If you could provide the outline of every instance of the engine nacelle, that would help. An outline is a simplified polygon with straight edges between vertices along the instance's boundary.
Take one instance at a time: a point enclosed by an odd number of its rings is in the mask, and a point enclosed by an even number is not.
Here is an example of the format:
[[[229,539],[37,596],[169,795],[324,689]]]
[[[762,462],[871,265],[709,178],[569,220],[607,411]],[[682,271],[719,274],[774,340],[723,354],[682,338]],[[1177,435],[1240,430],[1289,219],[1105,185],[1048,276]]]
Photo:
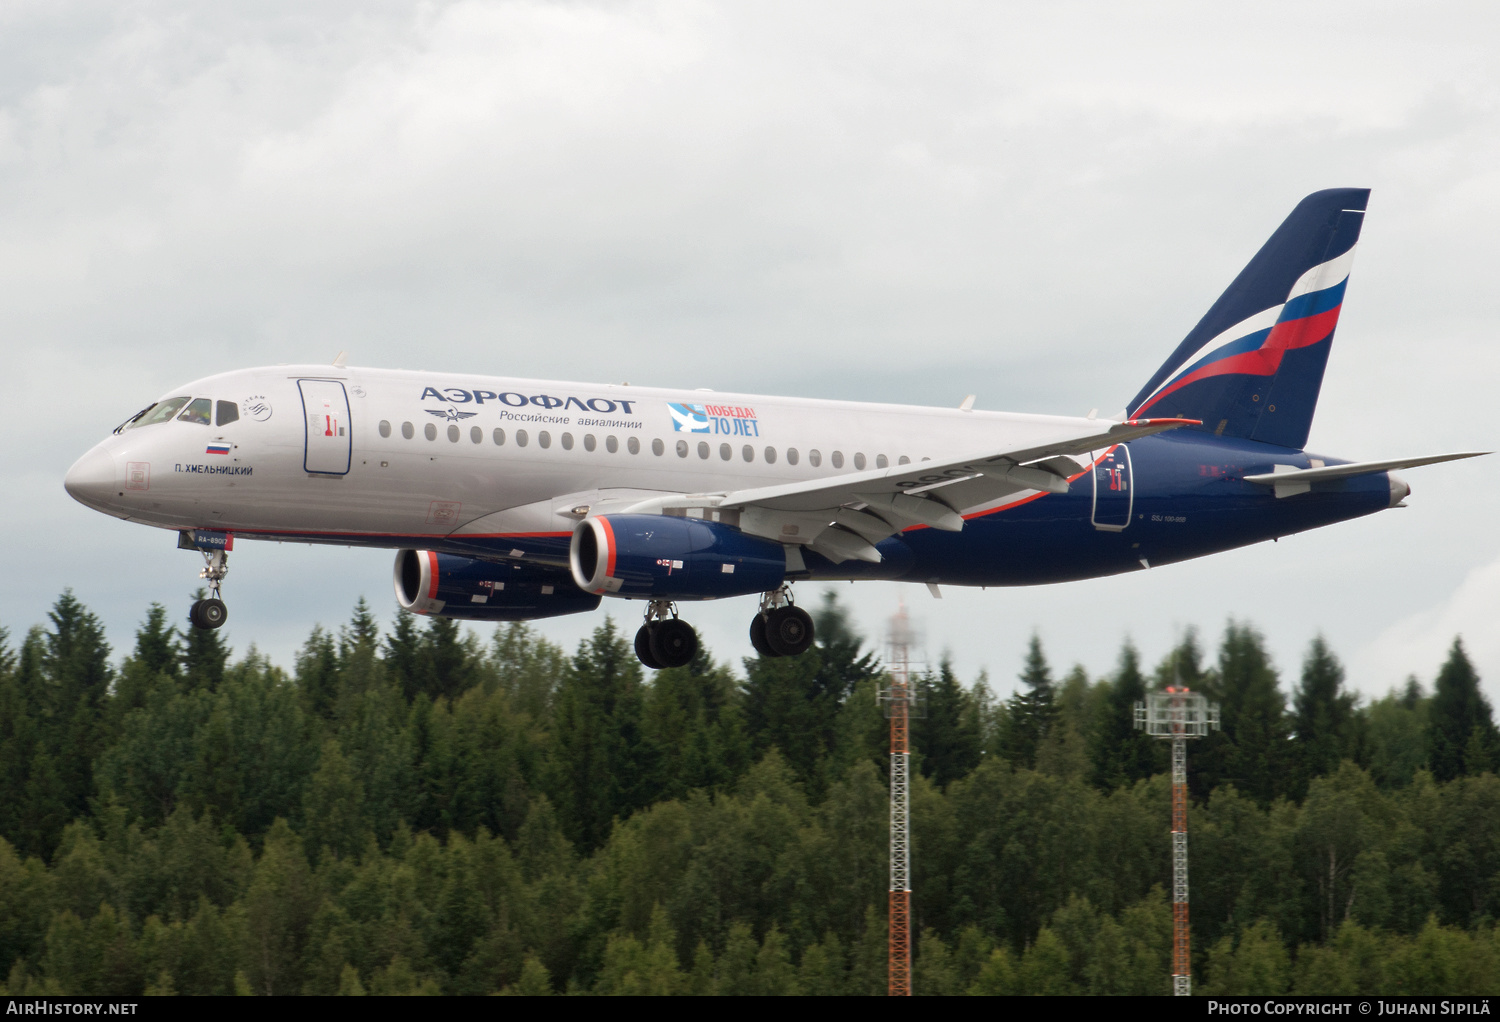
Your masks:
[[[573,579],[585,592],[626,597],[715,598],[771,591],[780,586],[786,573],[785,551],[781,544],[744,534],[731,526],[697,519],[654,514],[635,515],[603,515],[586,519],[576,526],[570,545],[570,563]]]
[[[413,613],[463,619],[490,621],[528,620],[590,611],[599,607],[600,596],[580,590],[565,576],[542,578],[482,560],[424,550],[398,550],[394,571],[394,586],[399,605]]]

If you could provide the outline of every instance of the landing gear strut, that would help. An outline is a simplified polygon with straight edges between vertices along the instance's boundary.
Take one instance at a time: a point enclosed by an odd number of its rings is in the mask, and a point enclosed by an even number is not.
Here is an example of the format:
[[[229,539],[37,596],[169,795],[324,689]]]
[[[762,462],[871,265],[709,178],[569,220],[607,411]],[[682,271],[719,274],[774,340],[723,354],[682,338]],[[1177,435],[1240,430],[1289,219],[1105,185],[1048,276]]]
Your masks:
[[[764,657],[795,656],[807,651],[814,639],[814,626],[810,615],[793,605],[790,586],[784,585],[779,589],[762,595],[759,609],[750,624],[750,640],[757,653]]]
[[[227,573],[227,554],[224,550],[203,551],[206,566],[198,576],[208,581],[210,593],[208,598],[196,601],[192,604],[189,614],[190,623],[197,629],[213,630],[221,627],[227,620],[227,608],[221,598],[220,589],[223,580]]]
[[[646,667],[656,670],[686,666],[693,659],[698,649],[698,639],[694,629],[678,617],[675,605],[667,600],[652,600],[646,610],[645,621],[635,636],[634,646],[637,656]]]

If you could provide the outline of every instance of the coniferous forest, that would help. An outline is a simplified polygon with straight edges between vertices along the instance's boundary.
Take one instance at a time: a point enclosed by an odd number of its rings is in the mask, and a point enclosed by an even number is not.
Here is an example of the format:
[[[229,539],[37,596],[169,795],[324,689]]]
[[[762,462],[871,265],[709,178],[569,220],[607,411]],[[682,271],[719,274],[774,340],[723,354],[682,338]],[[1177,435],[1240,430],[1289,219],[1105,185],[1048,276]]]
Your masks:
[[[66,592],[39,627],[0,639],[0,977],[8,994],[884,993],[886,980],[887,724],[876,694],[885,683],[877,649],[826,595],[814,649],[797,658],[716,662],[706,650],[688,668],[643,673],[621,625],[607,620],[575,650],[560,649],[520,623],[477,635],[449,621],[400,616],[384,635],[362,601],[337,632],[314,628],[289,673],[249,647],[234,656],[222,634],[177,628],[160,605],[147,608],[130,650],[113,652],[96,617]],[[913,722],[914,989],[918,993],[1169,993],[1169,792],[1166,745],[1132,730],[1132,707],[1150,688],[1185,683],[1222,704],[1223,730],[1193,744],[1190,824],[1195,993],[1493,993],[1500,989],[1500,740],[1474,670],[1457,639],[1439,674],[1364,704],[1352,695],[1335,651],[1315,640],[1297,669],[1277,670],[1252,624],[1231,621],[1216,640],[1191,633],[1153,665],[1127,643],[1110,675],[1093,679],[1038,642],[1014,653],[1022,684],[1007,701],[941,663],[919,677],[923,714]]]

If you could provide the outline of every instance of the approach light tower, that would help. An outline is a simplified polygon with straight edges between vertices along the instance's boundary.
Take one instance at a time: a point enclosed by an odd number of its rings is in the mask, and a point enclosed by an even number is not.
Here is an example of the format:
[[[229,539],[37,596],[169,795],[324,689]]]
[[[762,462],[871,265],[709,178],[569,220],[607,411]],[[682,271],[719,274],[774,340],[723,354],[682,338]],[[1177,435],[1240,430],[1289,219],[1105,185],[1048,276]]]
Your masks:
[[[913,632],[903,603],[891,620],[888,645],[891,686],[878,693],[890,719],[890,857],[889,880],[888,991],[889,996],[911,996],[909,799],[909,721],[912,714],[912,658]]]
[[[1220,726],[1219,706],[1185,687],[1169,686],[1163,691],[1149,693],[1145,702],[1135,703],[1135,727],[1154,737],[1170,740],[1172,753],[1173,961],[1173,994],[1181,996],[1191,995],[1187,834],[1187,739],[1201,737]]]

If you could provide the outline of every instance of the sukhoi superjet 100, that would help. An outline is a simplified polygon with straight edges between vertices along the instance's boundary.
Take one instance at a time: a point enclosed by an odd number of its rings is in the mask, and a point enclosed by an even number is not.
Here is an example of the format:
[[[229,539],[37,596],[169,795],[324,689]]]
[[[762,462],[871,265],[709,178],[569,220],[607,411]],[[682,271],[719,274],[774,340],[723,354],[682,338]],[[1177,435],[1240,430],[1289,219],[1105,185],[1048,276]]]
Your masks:
[[[813,641],[813,622],[792,596],[797,581],[884,579],[939,585],[998,587],[1053,583],[1144,570],[1399,507],[1410,490],[1394,470],[1471,456],[1469,452],[1355,462],[1304,450],[1364,219],[1368,189],[1332,189],[1305,198],[1119,415],[1074,417],[938,408],[575,382],[323,365],[286,365],[225,372],[173,388],[85,453],[65,476],[68,493],[102,513],[177,533],[178,546],[201,551],[210,594],[190,609],[195,628],[218,628],[227,618],[221,588],[235,541],[278,540],[394,549],[395,598],[410,612],[480,621],[520,620],[594,611],[604,599],[641,601],[645,613],[634,644],[642,663],[657,669],[687,664],[698,640],[678,609],[698,600],[755,597],[749,640],[763,656],[797,655]]]

